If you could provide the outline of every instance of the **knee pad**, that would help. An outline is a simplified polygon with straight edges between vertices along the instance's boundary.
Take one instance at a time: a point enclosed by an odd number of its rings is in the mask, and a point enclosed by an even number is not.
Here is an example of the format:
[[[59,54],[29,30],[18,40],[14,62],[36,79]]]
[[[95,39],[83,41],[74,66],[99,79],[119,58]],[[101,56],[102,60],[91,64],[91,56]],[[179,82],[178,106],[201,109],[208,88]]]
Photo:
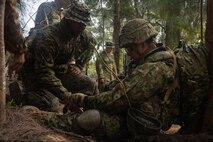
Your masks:
[[[98,110],[92,109],[94,110],[88,110],[83,113],[77,118],[77,122],[79,126],[83,129],[87,131],[92,131],[99,127],[101,123],[101,119],[100,112]]]
[[[101,123],[101,119],[99,111],[92,109],[94,110],[88,110],[79,115],[73,122],[72,126],[72,130],[76,133],[83,135],[89,135],[93,132],[99,127]]]

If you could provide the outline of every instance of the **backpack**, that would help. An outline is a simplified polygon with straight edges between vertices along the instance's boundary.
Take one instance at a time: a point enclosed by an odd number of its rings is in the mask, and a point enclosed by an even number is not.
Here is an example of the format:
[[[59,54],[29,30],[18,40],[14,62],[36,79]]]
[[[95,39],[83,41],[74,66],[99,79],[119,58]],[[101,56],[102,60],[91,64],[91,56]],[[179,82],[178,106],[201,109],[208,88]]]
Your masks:
[[[183,123],[189,120],[190,118],[194,117],[200,112],[201,106],[205,96],[207,95],[207,91],[209,86],[209,76],[207,66],[208,51],[206,47],[202,46],[197,47],[191,46],[183,46],[185,47],[177,48],[174,52],[176,56],[178,67],[178,73],[180,89],[180,114],[179,118]]]

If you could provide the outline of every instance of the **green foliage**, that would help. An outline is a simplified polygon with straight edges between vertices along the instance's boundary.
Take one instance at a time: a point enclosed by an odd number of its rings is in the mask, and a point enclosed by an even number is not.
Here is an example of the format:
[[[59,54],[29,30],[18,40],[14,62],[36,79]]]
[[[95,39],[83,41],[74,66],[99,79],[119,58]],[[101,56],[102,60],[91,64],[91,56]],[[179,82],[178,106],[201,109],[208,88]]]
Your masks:
[[[173,29],[173,38],[173,42],[174,48],[180,39],[184,38],[190,43],[199,43],[200,39],[200,11],[199,4],[200,6],[199,0],[137,0],[137,6],[141,15],[141,17],[151,22],[156,28],[161,33],[159,38],[163,43],[165,39],[165,31],[166,23],[168,19],[172,19]],[[92,30],[95,34],[98,42],[99,49],[102,49],[101,45],[103,45],[103,19],[104,21],[104,30],[105,40],[112,40],[113,26],[113,17],[114,1],[112,0],[99,0],[98,2],[95,0],[87,0],[86,2],[92,10],[93,15],[97,20],[97,24],[92,26]],[[136,12],[135,7],[134,0],[120,0],[120,13],[121,27],[127,21],[136,17]],[[204,1],[204,6],[205,8],[206,1]],[[101,1],[102,1],[102,9],[101,6]]]
[[[127,19],[127,21],[132,19],[135,18],[136,15],[135,14],[134,6],[132,5],[132,1],[130,0],[121,0],[121,14],[120,12],[121,17],[121,21],[126,21]]]

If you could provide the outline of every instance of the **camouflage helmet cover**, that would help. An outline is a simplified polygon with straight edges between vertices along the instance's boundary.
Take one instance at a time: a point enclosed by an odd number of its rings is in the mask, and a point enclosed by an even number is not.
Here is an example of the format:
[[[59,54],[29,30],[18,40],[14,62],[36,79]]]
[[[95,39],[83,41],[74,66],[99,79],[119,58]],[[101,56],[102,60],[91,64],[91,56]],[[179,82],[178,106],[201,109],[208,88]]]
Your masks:
[[[70,8],[66,9],[64,15],[65,19],[66,19],[82,23],[86,25],[89,25],[91,20],[90,13],[88,6],[84,3],[80,2],[76,0],[73,0],[73,1],[69,7]]]
[[[157,34],[158,33],[151,24],[149,24],[146,20],[137,18],[138,19],[135,19],[131,20],[124,25],[120,33],[119,40],[120,44],[120,48],[123,48],[126,44],[133,43],[141,43],[152,37],[155,37]]]

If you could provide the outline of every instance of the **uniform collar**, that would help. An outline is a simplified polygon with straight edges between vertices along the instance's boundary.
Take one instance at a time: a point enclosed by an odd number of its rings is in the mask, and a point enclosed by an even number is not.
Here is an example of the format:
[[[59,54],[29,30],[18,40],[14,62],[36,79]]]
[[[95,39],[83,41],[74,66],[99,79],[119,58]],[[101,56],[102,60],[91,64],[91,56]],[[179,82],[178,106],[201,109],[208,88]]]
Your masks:
[[[146,59],[150,56],[156,53],[156,52],[166,50],[162,45],[163,44],[156,44],[156,46],[151,47],[137,62],[139,64],[143,64]]]

